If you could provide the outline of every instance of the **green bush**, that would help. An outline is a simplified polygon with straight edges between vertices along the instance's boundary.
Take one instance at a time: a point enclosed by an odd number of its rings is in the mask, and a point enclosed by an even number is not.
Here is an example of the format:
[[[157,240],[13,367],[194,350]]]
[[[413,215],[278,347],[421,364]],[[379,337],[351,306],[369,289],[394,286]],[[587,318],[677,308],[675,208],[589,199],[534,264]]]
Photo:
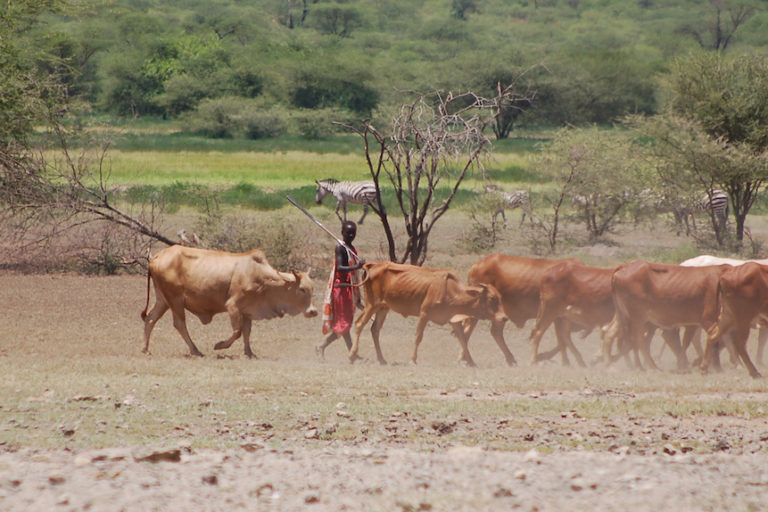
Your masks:
[[[247,138],[255,140],[258,139],[279,137],[285,133],[287,128],[286,115],[281,109],[277,108],[263,109],[252,106],[243,113],[243,127]]]
[[[333,123],[353,124],[356,120],[355,115],[347,111],[336,109],[321,109],[315,110],[303,109],[298,111],[293,116],[294,121],[299,134],[308,139],[320,139],[330,137],[341,132],[347,133],[344,129]]]

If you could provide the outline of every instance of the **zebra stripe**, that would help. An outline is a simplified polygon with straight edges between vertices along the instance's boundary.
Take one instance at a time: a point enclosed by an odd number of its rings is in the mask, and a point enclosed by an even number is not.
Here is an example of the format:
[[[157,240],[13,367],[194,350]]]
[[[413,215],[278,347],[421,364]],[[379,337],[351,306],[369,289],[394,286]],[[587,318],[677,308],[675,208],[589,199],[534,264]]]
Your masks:
[[[317,187],[316,201],[319,205],[325,196],[330,194],[333,195],[337,202],[335,212],[340,219],[345,221],[347,217],[346,203],[363,204],[363,214],[358,223],[362,224],[368,210],[368,205],[374,203],[376,199],[376,189],[373,181],[360,181],[356,182],[346,181],[340,181],[333,179],[324,179],[316,181]],[[339,207],[343,208],[344,215],[343,219],[339,214]]]
[[[727,193],[722,190],[717,189],[712,191],[711,197],[707,194],[705,194],[699,206],[703,210],[711,210],[714,214],[715,218],[724,226],[728,216],[729,206],[729,199]]]

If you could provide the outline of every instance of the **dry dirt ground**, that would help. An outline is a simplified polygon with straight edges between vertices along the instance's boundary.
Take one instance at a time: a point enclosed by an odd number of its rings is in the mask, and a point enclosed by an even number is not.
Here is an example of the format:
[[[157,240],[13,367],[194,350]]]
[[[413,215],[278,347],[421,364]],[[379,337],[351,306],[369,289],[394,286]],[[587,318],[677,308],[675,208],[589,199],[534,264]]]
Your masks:
[[[339,419],[356,434],[342,438],[321,435],[328,425],[308,425],[298,417],[295,433],[276,440],[257,433],[233,448],[215,449],[194,446],[194,435],[159,448],[152,445],[90,447],[87,441],[52,449],[1,439],[20,427],[7,397],[0,396],[0,510],[27,511],[72,510],[224,510],[319,511],[354,510],[379,511],[456,510],[690,510],[768,510],[768,424],[764,410],[758,406],[755,415],[730,413],[637,415],[611,413],[583,416],[567,408],[555,414],[520,409],[496,411],[476,418],[461,410],[484,399],[491,411],[496,400],[521,398],[522,403],[559,401],[564,404],[588,401],[595,407],[657,400],[665,391],[651,391],[655,379],[663,383],[669,373],[642,375],[618,366],[609,378],[617,387],[589,386],[605,369],[564,369],[557,362],[537,368],[506,369],[490,339],[472,345],[480,369],[473,374],[455,364],[456,346],[442,347],[443,329],[428,329],[418,368],[406,367],[414,323],[392,316],[385,327],[384,350],[393,366],[354,366],[356,372],[388,372],[414,381],[414,395],[445,400],[449,411],[444,418],[397,411],[367,424],[340,412]],[[13,369],[1,376],[10,392],[23,393],[23,383],[8,384],[38,359],[74,360],[81,352],[96,360],[117,356],[142,365],[140,312],[146,293],[144,277],[24,276],[0,273],[0,357]],[[247,363],[260,371],[287,372],[323,366],[342,373],[348,369],[340,343],[330,347],[326,363],[317,362],[312,347],[317,340],[317,320],[298,318],[260,323],[255,350],[263,359]],[[493,387],[430,388],[419,376],[434,371],[465,375],[507,372],[534,384],[529,389],[496,383]],[[768,391],[763,381],[752,381],[741,368],[728,370],[720,382],[739,382],[746,392],[718,395],[717,389],[707,389],[708,398],[765,405]],[[151,346],[155,361],[184,362],[186,348],[166,318],[161,319]],[[208,357],[188,364],[228,364],[211,357],[213,339],[228,328],[226,319],[219,317],[209,327],[190,320],[190,331]],[[521,362],[526,360],[525,336],[511,327],[506,330],[510,346]],[[563,389],[548,387],[547,379],[578,382]],[[695,400],[703,397],[681,393],[680,400]],[[590,347],[581,341],[585,357],[591,356]],[[680,376],[682,380],[703,378],[693,374]]]

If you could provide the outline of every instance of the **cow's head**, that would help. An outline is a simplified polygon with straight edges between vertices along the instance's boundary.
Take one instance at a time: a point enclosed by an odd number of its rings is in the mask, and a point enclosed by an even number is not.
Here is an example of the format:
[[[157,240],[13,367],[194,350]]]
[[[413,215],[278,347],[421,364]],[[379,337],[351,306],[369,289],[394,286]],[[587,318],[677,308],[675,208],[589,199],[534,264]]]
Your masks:
[[[495,287],[491,285],[481,283],[470,288],[471,292],[478,297],[478,306],[482,308],[487,312],[488,318],[495,323],[501,322],[505,322],[509,319],[504,311],[502,299],[501,295]]]
[[[318,312],[313,303],[313,283],[308,271],[306,272],[298,272],[292,271],[293,279],[285,283],[296,292],[292,294],[297,300],[297,308],[302,311],[305,317],[310,318],[317,316]]]

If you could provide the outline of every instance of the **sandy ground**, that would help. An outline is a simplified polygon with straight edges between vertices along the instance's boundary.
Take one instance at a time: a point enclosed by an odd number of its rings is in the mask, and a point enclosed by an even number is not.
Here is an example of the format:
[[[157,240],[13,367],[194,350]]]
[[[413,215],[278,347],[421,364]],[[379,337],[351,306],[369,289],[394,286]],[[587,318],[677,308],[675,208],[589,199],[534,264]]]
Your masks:
[[[101,449],[45,449],[5,445],[1,433],[13,427],[0,396],[0,510],[21,511],[79,510],[219,510],[320,511],[519,510],[744,511],[768,510],[768,425],[763,414],[756,418],[729,415],[637,418],[626,416],[583,418],[565,410],[559,418],[528,416],[524,424],[506,424],[504,419],[446,419],[443,424],[428,418],[392,417],[360,428],[360,434],[349,440],[328,440],[304,430],[289,439],[246,442],[239,448],[220,450],[195,449],[190,443]],[[25,276],[0,273],[0,301],[6,305],[6,316],[0,315],[0,333],[15,332],[14,341],[1,333],[0,358],[22,350],[42,358],[76,339],[98,356],[117,350],[130,358],[141,358],[139,310],[144,306],[146,283],[142,277],[89,278],[78,276]],[[290,333],[277,321],[261,325],[255,351],[290,367],[292,357],[308,358],[318,337],[316,320],[292,319]],[[388,322],[384,351],[391,363],[402,365],[407,359],[413,324],[394,316]],[[152,348],[157,357],[183,358],[186,349],[166,317],[157,327]],[[498,450],[490,443],[469,447],[454,441],[441,441],[440,435],[452,431],[487,439],[502,436],[524,446],[520,451]],[[455,368],[456,345],[447,350],[428,337],[419,355],[426,365]],[[202,351],[211,356],[212,340],[227,330],[228,319],[219,316],[211,326],[190,325]],[[480,367],[499,365],[497,348],[478,342],[472,346]],[[436,441],[425,446],[411,443],[409,433],[416,429],[434,431]],[[766,401],[768,390],[762,383],[748,396],[734,396],[734,400]],[[342,349],[337,343],[328,352],[329,364],[341,364]],[[101,330],[106,326],[126,339],[105,343]],[[517,359],[525,361],[524,341],[513,341]],[[445,400],[468,399],[465,390],[454,390]],[[71,310],[100,311],[100,315],[73,314]],[[596,399],[622,400],[628,397],[607,394]],[[583,449],[586,439],[594,449]],[[745,378],[739,369],[735,378]]]

